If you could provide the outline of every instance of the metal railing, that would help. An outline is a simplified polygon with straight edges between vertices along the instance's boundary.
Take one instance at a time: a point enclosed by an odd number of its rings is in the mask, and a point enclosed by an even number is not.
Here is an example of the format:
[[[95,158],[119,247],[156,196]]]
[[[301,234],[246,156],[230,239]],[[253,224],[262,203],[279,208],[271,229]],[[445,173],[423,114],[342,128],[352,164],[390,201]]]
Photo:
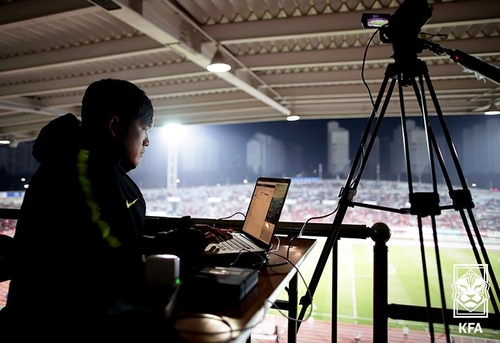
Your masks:
[[[453,318],[452,310],[444,310],[440,308],[430,308],[419,306],[392,304],[388,304],[388,248],[387,243],[390,238],[390,229],[384,223],[375,223],[372,227],[356,224],[341,224],[339,235],[339,239],[345,238],[352,239],[370,239],[374,240],[373,255],[374,259],[373,272],[373,341],[377,343],[386,343],[388,339],[388,319],[395,319],[422,322],[443,323],[445,316],[450,324],[459,324],[457,320]],[[309,223],[303,232],[303,236],[314,237],[328,237],[331,233],[331,225],[326,223]],[[332,311],[331,330],[331,342],[337,342],[338,331],[337,329],[338,319],[337,315],[338,295],[335,288],[332,292],[331,307]],[[303,223],[293,222],[282,222],[278,225],[277,233],[282,235],[295,236],[300,232]],[[332,247],[332,287],[338,287],[338,243]],[[489,317],[481,319],[482,328],[499,329],[500,317],[497,313],[490,313]],[[0,208],[0,219],[19,219],[20,209],[8,209]],[[243,220],[223,220],[217,222],[217,226],[222,228],[227,227],[239,228],[243,225]],[[210,218],[193,218],[195,223],[213,225],[217,220]],[[287,302],[279,300],[276,304],[280,309],[290,311]],[[146,226],[149,219],[158,219],[158,217],[147,217]],[[164,218],[174,222],[178,219]],[[301,326],[297,325],[297,332]]]

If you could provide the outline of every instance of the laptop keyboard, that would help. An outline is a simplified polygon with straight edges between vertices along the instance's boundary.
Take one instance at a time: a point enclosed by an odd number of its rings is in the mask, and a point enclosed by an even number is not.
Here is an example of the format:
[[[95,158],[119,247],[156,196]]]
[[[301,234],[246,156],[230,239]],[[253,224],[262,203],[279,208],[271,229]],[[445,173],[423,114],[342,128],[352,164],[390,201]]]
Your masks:
[[[234,237],[228,240],[224,241],[223,241],[217,244],[218,248],[225,251],[226,250],[233,250],[238,251],[243,250],[247,250],[255,248],[255,246],[238,236],[232,236]]]

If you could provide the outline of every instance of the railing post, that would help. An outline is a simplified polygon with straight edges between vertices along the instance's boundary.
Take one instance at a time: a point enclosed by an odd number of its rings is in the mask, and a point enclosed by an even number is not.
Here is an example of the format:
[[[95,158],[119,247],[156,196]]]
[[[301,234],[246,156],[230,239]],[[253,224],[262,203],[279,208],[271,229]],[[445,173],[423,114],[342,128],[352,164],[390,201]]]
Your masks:
[[[338,327],[338,267],[338,240],[334,245],[332,249],[332,299],[331,306],[332,310],[331,329],[331,343],[337,343]]]
[[[391,232],[389,228],[385,223],[377,222],[371,227],[371,239],[375,242],[374,249],[373,289],[373,339],[374,343],[386,343],[388,340],[388,257],[388,249],[386,243],[390,238]]]

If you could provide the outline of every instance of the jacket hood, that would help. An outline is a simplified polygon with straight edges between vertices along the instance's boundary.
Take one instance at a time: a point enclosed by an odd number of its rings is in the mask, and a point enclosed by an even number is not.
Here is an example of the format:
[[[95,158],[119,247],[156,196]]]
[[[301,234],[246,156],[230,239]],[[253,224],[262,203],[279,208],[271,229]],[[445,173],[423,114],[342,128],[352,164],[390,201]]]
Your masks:
[[[53,120],[42,128],[33,146],[32,154],[39,164],[54,163],[61,164],[75,159],[80,145],[81,129],[81,124],[74,114],[68,113]]]

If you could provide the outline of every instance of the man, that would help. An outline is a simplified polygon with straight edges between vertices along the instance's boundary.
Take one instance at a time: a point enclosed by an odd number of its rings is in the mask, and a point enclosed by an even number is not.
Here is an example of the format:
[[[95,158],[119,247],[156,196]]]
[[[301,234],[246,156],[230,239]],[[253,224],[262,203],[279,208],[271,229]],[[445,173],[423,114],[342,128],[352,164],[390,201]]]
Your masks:
[[[127,172],[137,167],[149,143],[148,130],[153,126],[154,114],[151,101],[141,89],[126,80],[104,79],[93,83],[86,90],[82,101],[81,122],[71,113],[55,119],[42,129],[33,147],[33,155],[40,164],[25,194],[14,238],[15,246],[13,273],[6,306],[6,312],[16,337],[36,328],[37,337],[55,338],[62,332],[87,333],[110,328],[123,313],[141,312],[140,318],[148,325],[149,317],[157,319],[156,314],[142,308],[145,284],[145,254],[168,253],[169,248],[182,247],[173,252],[185,255],[187,261],[192,262],[205,249],[205,232],[187,227],[154,237],[143,235],[146,204],[141,192]],[[130,329],[122,325],[121,331]]]

